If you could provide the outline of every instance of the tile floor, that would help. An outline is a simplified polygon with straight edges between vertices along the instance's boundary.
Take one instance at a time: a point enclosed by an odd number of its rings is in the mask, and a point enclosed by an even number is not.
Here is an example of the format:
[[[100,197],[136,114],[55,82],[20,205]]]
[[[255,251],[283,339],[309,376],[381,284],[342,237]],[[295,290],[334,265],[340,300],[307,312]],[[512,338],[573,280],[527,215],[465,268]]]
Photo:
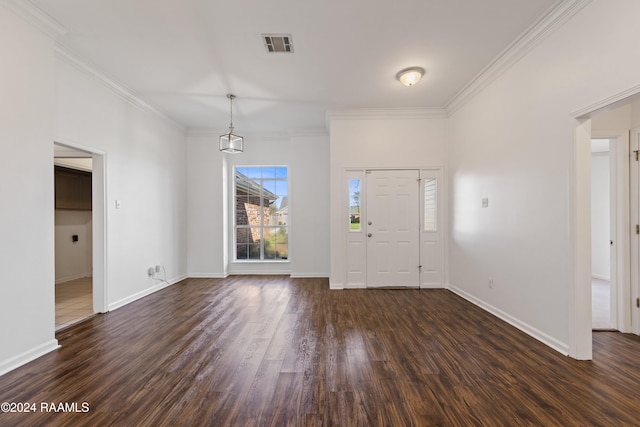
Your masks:
[[[56,331],[77,322],[89,316],[93,315],[92,300],[92,278],[88,277],[57,284],[55,287],[56,316]]]

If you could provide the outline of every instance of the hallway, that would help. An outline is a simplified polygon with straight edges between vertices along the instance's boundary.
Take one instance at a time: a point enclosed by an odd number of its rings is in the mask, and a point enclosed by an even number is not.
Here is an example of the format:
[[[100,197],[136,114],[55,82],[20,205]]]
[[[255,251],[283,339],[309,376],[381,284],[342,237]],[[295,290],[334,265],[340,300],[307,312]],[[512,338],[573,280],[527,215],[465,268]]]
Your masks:
[[[55,312],[56,316],[55,325],[56,331],[65,328],[86,318],[93,315],[92,298],[92,277],[87,277],[57,284],[55,286]]]

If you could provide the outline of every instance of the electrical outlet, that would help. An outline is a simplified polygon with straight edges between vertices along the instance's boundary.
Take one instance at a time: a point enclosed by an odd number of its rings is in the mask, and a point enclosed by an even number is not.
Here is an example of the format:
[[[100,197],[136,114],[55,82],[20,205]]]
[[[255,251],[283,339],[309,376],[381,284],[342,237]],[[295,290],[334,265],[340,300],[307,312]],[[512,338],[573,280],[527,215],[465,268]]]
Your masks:
[[[488,286],[491,290],[493,287],[494,283],[494,279],[492,278],[488,278]]]
[[[155,271],[154,267],[149,267],[148,272],[148,276],[152,277],[155,273]]]
[[[155,271],[156,273],[160,273],[161,271],[161,265],[156,265],[155,267]]]

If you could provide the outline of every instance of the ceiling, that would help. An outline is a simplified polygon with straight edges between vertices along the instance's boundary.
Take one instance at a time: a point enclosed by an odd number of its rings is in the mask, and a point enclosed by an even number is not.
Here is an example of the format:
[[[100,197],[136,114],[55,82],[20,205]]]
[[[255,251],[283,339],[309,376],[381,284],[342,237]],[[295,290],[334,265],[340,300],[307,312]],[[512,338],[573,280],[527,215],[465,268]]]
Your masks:
[[[388,109],[443,108],[497,56],[551,8],[556,0],[170,0],[29,0],[65,28],[67,33],[58,37],[59,45],[186,128],[225,131],[229,120],[227,93],[234,93],[234,123],[237,133],[299,132],[324,128],[327,109]],[[260,34],[291,34],[295,53],[267,53]],[[395,78],[396,71],[409,66],[421,66],[428,72],[420,83],[412,87],[404,87]]]

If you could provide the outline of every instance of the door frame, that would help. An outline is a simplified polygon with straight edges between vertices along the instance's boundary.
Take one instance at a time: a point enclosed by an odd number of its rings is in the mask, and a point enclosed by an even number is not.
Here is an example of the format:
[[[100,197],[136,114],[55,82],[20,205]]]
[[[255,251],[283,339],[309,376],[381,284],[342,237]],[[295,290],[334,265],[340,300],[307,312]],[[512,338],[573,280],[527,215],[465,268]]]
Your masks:
[[[630,181],[630,149],[629,130],[593,130],[590,138],[606,138],[610,140],[610,168],[611,192],[610,197],[612,214],[610,218],[613,244],[611,248],[611,277],[610,282],[612,286],[611,300],[613,308],[611,315],[613,328],[625,333],[631,331],[631,250]]]
[[[366,220],[366,209],[361,210],[360,219],[363,224],[361,233],[350,233],[350,225],[348,220],[350,211],[350,203],[348,191],[349,179],[360,179],[360,207],[366,206],[366,182],[365,173],[369,170],[418,170],[422,179],[424,171],[434,172],[440,179],[438,199],[438,225],[440,229],[441,251],[440,267],[441,275],[439,288],[443,289],[447,288],[448,276],[448,191],[446,167],[440,165],[412,166],[395,167],[343,166],[341,180],[342,218],[340,222],[341,238],[347,260],[344,264],[344,270],[345,283],[338,288],[348,289],[367,288],[366,273],[366,236],[364,224]],[[424,286],[422,273],[421,271],[419,288],[437,288],[435,285]],[[420,247],[420,261],[422,264],[422,248]],[[422,204],[422,194],[419,190],[420,202]],[[350,270],[352,265],[357,268]],[[422,246],[422,235],[420,239]]]
[[[93,308],[94,313],[108,313],[108,287],[107,236],[107,205],[106,201],[107,189],[106,184],[107,156],[105,152],[100,150],[60,138],[54,138],[54,144],[85,152],[91,155],[93,161],[92,176],[92,238],[93,242],[92,249],[92,286]]]
[[[592,360],[591,272],[591,231],[590,188],[591,184],[590,149],[592,135],[591,126],[591,117],[599,112],[614,109],[637,100],[640,93],[640,85],[613,95],[569,114],[570,128],[572,132],[569,149],[571,155],[569,174],[569,247],[570,257],[573,261],[569,268],[570,291],[568,305],[568,326],[569,356],[579,360]],[[630,271],[630,256],[628,257],[626,270]],[[625,258],[618,253],[618,263]]]
[[[629,225],[631,229],[629,232],[631,243],[631,255],[629,261],[629,265],[631,273],[630,285],[628,294],[629,298],[628,308],[630,312],[628,317],[629,329],[624,331],[640,335],[640,311],[634,303],[640,298],[640,237],[633,230],[634,226],[640,222],[640,165],[631,154],[634,150],[640,150],[640,126],[629,130],[629,156],[630,182],[629,195],[631,208]],[[632,162],[636,167],[631,167]]]

